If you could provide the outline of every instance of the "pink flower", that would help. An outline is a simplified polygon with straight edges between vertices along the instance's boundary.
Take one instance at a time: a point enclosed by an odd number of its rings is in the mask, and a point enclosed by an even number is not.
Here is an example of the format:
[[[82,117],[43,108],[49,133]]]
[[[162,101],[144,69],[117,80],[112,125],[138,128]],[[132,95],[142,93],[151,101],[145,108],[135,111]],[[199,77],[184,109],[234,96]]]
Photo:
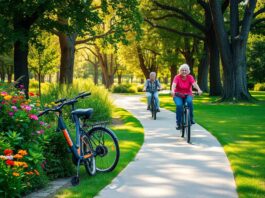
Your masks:
[[[11,115],[11,118],[14,114],[14,112],[9,112],[10,113],[8,113],[10,117]]]
[[[45,125],[45,122],[41,121],[38,123],[43,126]]]
[[[15,106],[10,107],[16,112],[17,111],[18,111],[17,107]]]
[[[30,113],[29,118],[33,120],[38,120],[38,119],[37,115],[31,114]]]
[[[21,105],[21,108],[27,111],[30,111],[32,109],[31,106],[25,105]]]
[[[8,95],[8,93],[3,91],[2,93],[1,91],[1,95],[4,96]]]
[[[44,130],[40,130],[35,133],[39,134],[43,134],[44,132]]]

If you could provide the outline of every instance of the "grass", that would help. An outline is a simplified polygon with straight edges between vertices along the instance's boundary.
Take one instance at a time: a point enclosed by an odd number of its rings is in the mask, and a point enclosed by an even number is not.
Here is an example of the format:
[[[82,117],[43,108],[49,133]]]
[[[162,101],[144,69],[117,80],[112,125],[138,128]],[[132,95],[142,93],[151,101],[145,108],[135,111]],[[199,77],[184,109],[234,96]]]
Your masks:
[[[122,170],[127,166],[130,161],[132,161],[143,143],[144,137],[144,131],[142,126],[138,120],[131,115],[131,114],[124,110],[119,108],[115,108],[113,112],[114,112],[113,119],[119,121],[119,123],[111,127],[111,128],[115,133],[118,136],[120,149],[121,153],[119,162],[117,166],[113,172],[107,173],[98,173],[94,176],[88,176],[83,167],[81,169],[80,174],[81,176],[79,185],[75,187],[70,187],[59,191],[55,197],[59,198],[63,198],[86,197],[86,198],[93,197],[98,194],[98,192],[111,182],[118,174]]]
[[[255,103],[245,103],[231,104],[227,103],[223,104],[213,102],[217,98],[205,96],[194,97],[194,113],[196,122],[201,125],[213,134],[219,141],[222,145],[229,159],[235,178],[238,193],[240,198],[250,197],[253,198],[259,198],[264,197],[265,193],[265,118],[264,114],[265,110],[265,92],[251,92],[253,96],[260,100]],[[164,107],[172,111],[175,111],[175,105],[171,97],[167,95],[161,95],[160,97],[161,107]]]

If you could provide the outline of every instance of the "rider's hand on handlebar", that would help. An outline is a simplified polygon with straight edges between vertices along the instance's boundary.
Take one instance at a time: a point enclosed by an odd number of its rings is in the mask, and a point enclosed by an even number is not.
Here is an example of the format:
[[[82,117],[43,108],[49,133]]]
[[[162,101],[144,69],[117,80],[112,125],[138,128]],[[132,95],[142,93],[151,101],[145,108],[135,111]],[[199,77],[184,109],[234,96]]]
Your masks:
[[[198,90],[198,94],[201,95],[203,93],[202,90]]]

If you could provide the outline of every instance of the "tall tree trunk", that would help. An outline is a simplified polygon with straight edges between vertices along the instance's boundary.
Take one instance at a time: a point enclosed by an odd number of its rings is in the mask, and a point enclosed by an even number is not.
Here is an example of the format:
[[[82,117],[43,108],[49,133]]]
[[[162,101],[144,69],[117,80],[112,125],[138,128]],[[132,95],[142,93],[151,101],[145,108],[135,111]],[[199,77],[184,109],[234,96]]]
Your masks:
[[[222,94],[222,86],[220,72],[220,62],[218,46],[216,40],[214,31],[213,26],[209,29],[211,30],[206,34],[207,45],[209,49],[209,57],[210,67],[209,71],[210,75],[210,96],[221,96]]]
[[[11,83],[12,81],[12,77],[14,72],[13,71],[13,66],[11,65],[10,64],[7,68],[7,75],[8,83]]]
[[[122,73],[121,73],[117,75],[118,79],[118,84],[120,85],[122,82]]]
[[[171,86],[175,76],[177,73],[177,69],[176,65],[171,65],[170,67],[171,81],[170,86]]]
[[[25,89],[25,93],[27,98],[28,98],[29,80],[28,67],[28,45],[26,41],[23,45],[21,42],[22,41],[16,41],[14,45],[14,79],[17,83],[17,85],[18,87],[22,85]]]
[[[75,52],[75,48],[76,34],[72,34],[71,36],[67,36],[67,35],[63,33],[59,33],[59,39],[61,51],[60,70],[59,84],[72,84],[73,80],[74,64]]]
[[[140,46],[137,46],[138,60],[139,58],[140,67],[146,79],[150,78],[149,77],[150,71],[148,71],[147,67],[146,67],[143,54],[142,50]]]
[[[256,0],[248,1],[246,6],[244,16],[240,27],[239,29],[238,15],[239,17],[238,6],[238,1],[231,1],[230,8],[230,24],[231,40],[230,42],[225,28],[224,20],[221,8],[221,2],[214,0],[209,0],[216,36],[221,55],[222,62],[224,75],[224,89],[223,96],[222,100],[243,100],[247,101],[251,99],[250,95],[247,88],[246,71],[246,49],[247,39],[250,27],[251,21],[256,4]]]
[[[6,73],[5,71],[4,62],[2,61],[0,61],[0,80],[4,82],[5,81],[5,77]]]
[[[23,41],[19,40],[15,41],[14,46],[14,79],[17,83],[17,86],[24,86],[26,97],[27,99],[28,97],[29,82],[28,63],[28,52],[29,50],[28,39],[30,28],[31,25],[29,21],[24,21],[22,16],[20,16],[16,15],[15,17],[14,15],[14,32],[18,32],[23,33],[25,37],[24,37]]]
[[[202,91],[204,92],[208,92],[208,76],[209,64],[208,49],[206,45],[206,43],[204,43],[204,51],[202,56],[200,60],[200,62],[198,68],[198,84]]]

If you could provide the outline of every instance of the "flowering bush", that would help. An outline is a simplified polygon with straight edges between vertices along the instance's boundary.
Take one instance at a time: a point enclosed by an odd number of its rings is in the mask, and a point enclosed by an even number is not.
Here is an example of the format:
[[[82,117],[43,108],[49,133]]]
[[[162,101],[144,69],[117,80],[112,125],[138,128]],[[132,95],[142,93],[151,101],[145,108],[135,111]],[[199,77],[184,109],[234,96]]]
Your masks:
[[[13,150],[9,149],[5,149],[3,152],[4,155],[0,155],[0,196],[1,194],[5,197],[12,197],[19,196],[22,191],[22,190],[30,185],[30,179],[35,176],[39,176],[39,171],[29,166],[27,162],[25,161],[30,161],[27,159],[28,153],[26,150],[19,150],[16,155],[15,153],[14,155]]]
[[[23,88],[20,90],[15,89],[14,86],[2,83],[0,86],[0,158],[0,198],[2,193],[11,197],[17,196],[27,188],[36,187],[34,182],[32,182],[39,173],[42,161],[44,160],[43,153],[43,148],[48,139],[44,132],[44,126],[46,124],[38,119],[37,114],[40,103],[32,92],[28,94],[32,97],[26,100]]]

